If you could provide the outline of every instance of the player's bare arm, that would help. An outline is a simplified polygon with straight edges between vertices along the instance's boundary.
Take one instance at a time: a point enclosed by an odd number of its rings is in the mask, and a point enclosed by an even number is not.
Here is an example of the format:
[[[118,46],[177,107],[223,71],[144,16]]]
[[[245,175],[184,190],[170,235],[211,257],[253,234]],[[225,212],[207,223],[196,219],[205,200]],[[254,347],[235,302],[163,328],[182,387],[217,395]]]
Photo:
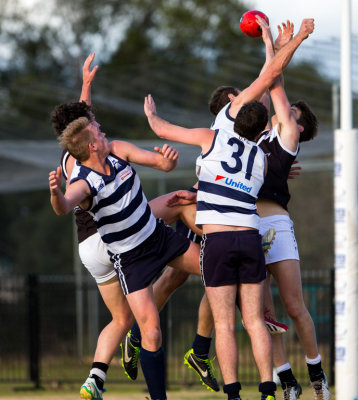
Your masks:
[[[206,128],[189,129],[176,125],[174,125],[164,120],[157,115],[155,103],[151,95],[145,96],[144,111],[148,119],[149,125],[156,135],[163,139],[187,144],[200,146],[203,152],[209,151],[215,133],[214,131]]]
[[[197,194],[196,192],[192,192],[188,190],[180,190],[170,193],[167,199],[166,205],[170,207],[183,206],[189,205],[192,204],[196,204],[197,200]]]
[[[61,189],[61,167],[59,167],[54,171],[49,172],[49,185],[51,197],[51,204],[54,210],[57,215],[63,215],[67,214],[72,211],[75,206],[79,205],[83,208],[88,207],[87,200],[90,195],[90,191],[88,186],[85,181],[81,180],[75,182],[69,185],[64,195]]]
[[[277,37],[274,43],[274,47],[275,51],[279,50],[284,46],[292,39],[294,32],[294,24],[289,20],[287,20],[286,23],[284,22],[277,26],[279,32]]]
[[[177,165],[179,155],[176,149],[172,146],[165,144],[161,147],[154,147],[154,152],[142,149],[131,143],[117,140],[110,143],[112,153],[129,162],[168,172],[174,169]]]
[[[272,35],[270,27],[266,22],[266,21],[257,15],[256,19],[258,23],[261,28],[262,34],[262,38],[265,45],[265,51],[266,57],[265,62],[260,72],[260,76],[265,72],[269,63],[274,56],[273,41]],[[269,92],[266,90],[259,100],[259,101],[265,105],[266,109],[270,112],[270,101]],[[269,121],[266,128],[269,129]]]
[[[230,109],[230,115],[235,116],[243,104],[254,100],[258,100],[273,83],[275,79],[279,76],[290,61],[294,53],[302,42],[314,31],[314,19],[303,19],[299,32],[282,48],[278,51],[269,64],[265,72],[256,79],[249,87],[244,90],[235,98],[232,106]]]
[[[80,101],[84,101],[88,104],[90,105],[91,103],[91,85],[95,77],[96,73],[98,69],[98,66],[93,67],[92,71],[90,68],[95,56],[95,53],[90,53],[88,57],[86,59],[83,66],[82,71],[82,75],[83,79],[82,88],[80,99]]]
[[[283,79],[276,79],[275,83],[270,89],[270,94],[273,105],[275,112],[275,124],[277,123],[279,126],[279,132],[281,140],[283,144],[288,150],[292,152],[296,152],[299,140],[300,132],[296,120],[294,113],[296,111],[292,109],[288,99],[285,92],[283,85]]]

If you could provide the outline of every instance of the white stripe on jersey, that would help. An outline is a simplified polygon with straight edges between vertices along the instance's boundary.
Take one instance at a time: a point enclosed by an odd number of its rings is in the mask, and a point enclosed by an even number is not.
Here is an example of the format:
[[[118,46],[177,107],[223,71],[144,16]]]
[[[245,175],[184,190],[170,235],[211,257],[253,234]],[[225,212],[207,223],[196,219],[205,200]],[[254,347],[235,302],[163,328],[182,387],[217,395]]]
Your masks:
[[[66,152],[63,156],[61,162],[61,166],[63,175],[66,181],[68,180],[68,176],[67,171],[66,164],[70,156],[69,152],[67,150]]]
[[[217,115],[210,128],[214,130],[219,129],[226,129],[224,130],[229,131],[233,132],[234,130],[234,124],[235,118],[232,118],[229,113],[229,107],[230,109],[232,103],[230,102],[221,109]]]
[[[197,198],[197,207],[196,224],[214,224],[249,227],[258,229],[259,219],[256,209],[256,204],[257,195],[264,180],[265,158],[263,151],[253,142],[249,141],[233,132],[222,129],[217,129],[212,147],[208,153],[202,155],[197,158],[197,165],[200,169],[199,184]]]
[[[282,140],[278,131],[278,129],[279,125],[277,124],[270,130],[264,131],[257,142],[259,146],[263,141],[268,139],[270,143],[271,142],[275,139],[277,139],[278,143],[280,144],[281,148],[289,154],[295,157],[298,153],[299,149],[299,143],[298,143],[296,151],[293,152],[287,149],[282,142]]]
[[[142,190],[139,177],[129,163],[112,155],[108,155],[107,161],[110,166],[110,175],[104,175],[99,173],[76,162],[71,177],[71,182],[80,179],[84,179],[90,187],[92,203],[88,211],[92,214],[102,239],[107,245],[109,250],[114,254],[118,254],[135,248],[152,234],[156,225],[156,221],[151,211],[146,198]]]

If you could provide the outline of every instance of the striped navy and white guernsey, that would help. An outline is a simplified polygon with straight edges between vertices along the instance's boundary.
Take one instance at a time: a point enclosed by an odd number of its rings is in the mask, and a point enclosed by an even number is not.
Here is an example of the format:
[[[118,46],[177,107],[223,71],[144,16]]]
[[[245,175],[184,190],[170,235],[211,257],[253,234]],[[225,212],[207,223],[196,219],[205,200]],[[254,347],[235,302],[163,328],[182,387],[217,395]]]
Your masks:
[[[86,181],[90,189],[92,203],[87,211],[92,215],[102,239],[112,254],[119,254],[128,251],[136,247],[149,237],[153,232],[156,226],[156,220],[152,213],[142,189],[139,177],[129,163],[112,154],[107,157],[106,161],[110,167],[110,175],[105,175],[97,172],[83,165],[77,161],[74,166],[71,177],[71,183],[81,179]]]
[[[223,129],[217,129],[210,150],[205,154],[200,155],[197,159],[197,171],[199,171],[199,182],[197,198],[197,206],[196,225],[214,224],[249,227],[258,229],[259,223],[259,217],[256,210],[256,204],[257,195],[264,181],[265,159],[264,153],[255,143],[248,140],[231,131],[227,131]]]
[[[217,115],[213,122],[211,126],[211,129],[215,130],[216,129],[224,129],[228,131],[233,131],[234,129],[234,124],[235,118],[231,117],[229,113],[229,110],[231,106],[232,102],[230,102],[222,108]]]

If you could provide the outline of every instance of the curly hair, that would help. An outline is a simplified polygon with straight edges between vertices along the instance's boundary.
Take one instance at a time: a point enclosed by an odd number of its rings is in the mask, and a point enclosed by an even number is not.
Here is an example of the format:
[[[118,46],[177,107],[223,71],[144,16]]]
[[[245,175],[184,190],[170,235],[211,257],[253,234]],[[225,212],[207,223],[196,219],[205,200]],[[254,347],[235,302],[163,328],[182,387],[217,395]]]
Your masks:
[[[296,121],[298,125],[300,125],[305,129],[300,133],[300,137],[299,142],[302,142],[311,140],[317,135],[318,129],[318,120],[316,116],[305,101],[300,100],[290,105],[293,107],[295,107],[301,111],[301,117]]]
[[[230,100],[228,96],[230,94],[237,96],[239,93],[238,89],[232,86],[221,86],[217,88],[212,92],[212,93],[209,100],[209,109],[212,114],[216,116],[219,112],[226,104],[230,102]]]
[[[84,101],[80,102],[72,102],[61,104],[55,107],[51,114],[51,122],[56,136],[60,136],[62,133],[71,122],[81,117],[85,117],[89,120],[93,120],[93,108],[89,105]]]

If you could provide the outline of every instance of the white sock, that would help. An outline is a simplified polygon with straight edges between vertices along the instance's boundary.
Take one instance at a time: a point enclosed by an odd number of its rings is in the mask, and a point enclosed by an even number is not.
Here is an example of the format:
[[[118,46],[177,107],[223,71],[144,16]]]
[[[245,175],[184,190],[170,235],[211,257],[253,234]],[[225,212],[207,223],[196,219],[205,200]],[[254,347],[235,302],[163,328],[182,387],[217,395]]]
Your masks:
[[[312,359],[310,359],[306,356],[305,355],[306,363],[309,364],[314,365],[319,363],[321,361],[321,357],[319,353],[318,356],[316,358]]]
[[[276,368],[277,375],[278,374],[282,372],[290,369],[291,367],[290,368],[290,363],[288,362]]]
[[[97,376],[105,382],[106,378],[106,373],[100,369],[98,368],[92,368],[90,371],[90,376],[93,375],[93,374]]]

